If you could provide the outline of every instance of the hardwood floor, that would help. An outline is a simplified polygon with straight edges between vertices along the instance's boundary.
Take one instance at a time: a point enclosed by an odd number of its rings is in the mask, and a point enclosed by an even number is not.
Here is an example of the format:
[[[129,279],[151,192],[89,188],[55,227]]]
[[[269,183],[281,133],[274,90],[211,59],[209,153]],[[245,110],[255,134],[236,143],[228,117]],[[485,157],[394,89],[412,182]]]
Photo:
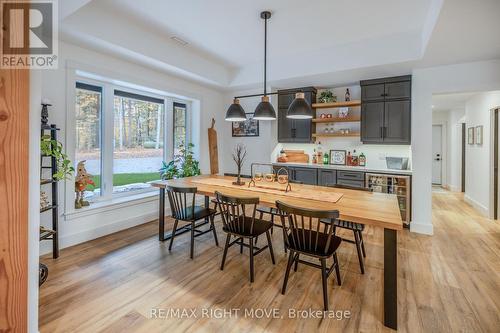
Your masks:
[[[157,223],[153,222],[63,250],[59,259],[53,260],[47,255],[42,260],[49,266],[49,278],[40,290],[40,332],[217,332],[374,332],[391,331],[382,324],[383,246],[383,231],[369,227],[365,230],[364,237],[367,246],[366,273],[361,276],[355,246],[344,242],[340,247],[339,256],[343,285],[338,286],[331,275],[328,283],[330,310],[351,311],[350,319],[306,319],[288,318],[288,308],[322,310],[321,276],[319,270],[303,265],[299,266],[298,272],[291,272],[286,295],[280,293],[286,262],[282,246],[281,230],[275,229],[273,241],[277,263],[273,267],[268,251],[255,257],[255,282],[250,285],[247,249],[242,256],[235,246],[229,250],[224,272],[219,269],[222,256],[222,247],[215,247],[211,233],[197,238],[194,261],[189,259],[189,233],[176,238],[172,251],[168,252],[168,242],[159,243],[157,239]],[[442,192],[433,194],[433,208],[434,236],[420,235],[403,231],[399,233],[398,244],[398,322],[400,332],[498,332],[500,325],[500,226],[498,222],[481,217],[473,208],[464,202],[461,194]],[[198,318],[151,318],[151,310],[156,309],[194,309]],[[270,309],[279,309],[283,319],[245,317],[245,310]],[[202,309],[215,311],[214,315],[221,315],[221,309],[241,309],[237,317],[234,312],[224,318],[203,318]],[[218,222],[219,241],[226,239]],[[264,245],[265,238],[258,241]]]

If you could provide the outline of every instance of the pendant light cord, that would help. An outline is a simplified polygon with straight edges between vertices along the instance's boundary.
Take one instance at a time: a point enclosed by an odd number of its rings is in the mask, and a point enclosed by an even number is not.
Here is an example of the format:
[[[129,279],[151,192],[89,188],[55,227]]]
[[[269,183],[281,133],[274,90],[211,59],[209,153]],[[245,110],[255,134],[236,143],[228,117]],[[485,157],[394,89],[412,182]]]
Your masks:
[[[264,96],[266,96],[267,90],[266,92],[267,86],[267,22],[268,18],[266,16],[265,21],[265,30],[264,49]]]

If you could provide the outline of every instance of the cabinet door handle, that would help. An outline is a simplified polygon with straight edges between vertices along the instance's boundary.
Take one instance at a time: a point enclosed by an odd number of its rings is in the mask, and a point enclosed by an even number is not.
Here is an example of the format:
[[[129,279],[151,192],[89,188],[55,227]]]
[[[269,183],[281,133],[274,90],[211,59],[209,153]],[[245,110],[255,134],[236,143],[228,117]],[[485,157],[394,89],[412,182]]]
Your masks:
[[[387,127],[384,126],[383,129],[383,137],[385,138],[387,135]]]
[[[384,135],[383,131],[383,127],[380,127],[380,136],[382,139]]]

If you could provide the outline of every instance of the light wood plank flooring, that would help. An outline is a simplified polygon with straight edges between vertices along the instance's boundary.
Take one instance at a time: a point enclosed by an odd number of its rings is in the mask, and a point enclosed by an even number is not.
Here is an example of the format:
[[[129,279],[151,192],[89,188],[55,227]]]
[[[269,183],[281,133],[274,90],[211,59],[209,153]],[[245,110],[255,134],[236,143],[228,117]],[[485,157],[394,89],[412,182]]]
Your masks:
[[[40,332],[253,332],[377,332],[390,331],[382,325],[383,233],[380,229],[367,228],[364,235],[367,246],[366,275],[360,275],[356,252],[353,244],[343,243],[339,253],[343,283],[339,288],[331,275],[329,282],[330,309],[352,312],[350,319],[288,319],[288,309],[322,309],[321,279],[319,270],[304,265],[300,266],[297,273],[291,272],[287,293],[283,296],[280,292],[286,263],[280,229],[275,229],[273,240],[277,262],[273,267],[268,251],[257,256],[255,261],[256,273],[255,283],[249,284],[247,249],[242,256],[236,247],[230,248],[224,272],[219,269],[223,247],[215,247],[211,233],[197,238],[194,261],[189,259],[189,233],[176,238],[172,252],[168,252],[168,242],[159,243],[157,239],[157,224],[153,222],[63,250],[59,259],[53,260],[47,256],[41,259],[50,269],[48,281],[40,288]],[[500,326],[500,223],[482,217],[464,202],[461,194],[441,192],[433,194],[433,217],[435,234],[431,237],[402,231],[398,239],[398,273],[399,332],[499,332]],[[194,309],[198,318],[176,319],[151,319],[151,308],[172,309]],[[277,308],[284,319],[254,318],[244,317],[244,309]],[[238,317],[218,319],[202,318],[202,309],[241,309]],[[219,225],[219,241],[222,245],[225,238]]]

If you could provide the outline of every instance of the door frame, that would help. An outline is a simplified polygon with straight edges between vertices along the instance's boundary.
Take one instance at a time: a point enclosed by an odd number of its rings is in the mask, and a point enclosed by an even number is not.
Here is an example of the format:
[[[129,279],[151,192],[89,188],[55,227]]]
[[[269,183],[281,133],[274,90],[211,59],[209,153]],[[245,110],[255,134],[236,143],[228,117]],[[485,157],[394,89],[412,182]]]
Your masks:
[[[491,132],[490,139],[490,203],[490,209],[489,216],[494,219],[498,219],[499,207],[499,177],[498,173],[499,161],[499,134],[500,106],[490,109],[491,117],[490,128]],[[484,143],[484,137],[483,140]]]
[[[462,145],[461,149],[462,153],[461,158],[461,192],[465,194],[465,189],[466,169],[466,155],[467,135],[466,131],[467,131],[466,127],[466,123],[461,123],[461,129],[462,135],[461,139]]]
[[[434,126],[432,127],[437,126],[441,128],[441,159],[440,178],[441,182],[439,184],[437,183],[432,182],[432,186],[437,186],[446,187],[446,173],[445,175],[446,160],[447,156],[446,155],[446,124],[440,123],[436,123],[431,125]],[[434,138],[432,138],[433,140],[432,144],[434,144]],[[433,161],[434,160],[434,156],[432,156]],[[431,182],[432,180],[432,174],[431,176]]]

